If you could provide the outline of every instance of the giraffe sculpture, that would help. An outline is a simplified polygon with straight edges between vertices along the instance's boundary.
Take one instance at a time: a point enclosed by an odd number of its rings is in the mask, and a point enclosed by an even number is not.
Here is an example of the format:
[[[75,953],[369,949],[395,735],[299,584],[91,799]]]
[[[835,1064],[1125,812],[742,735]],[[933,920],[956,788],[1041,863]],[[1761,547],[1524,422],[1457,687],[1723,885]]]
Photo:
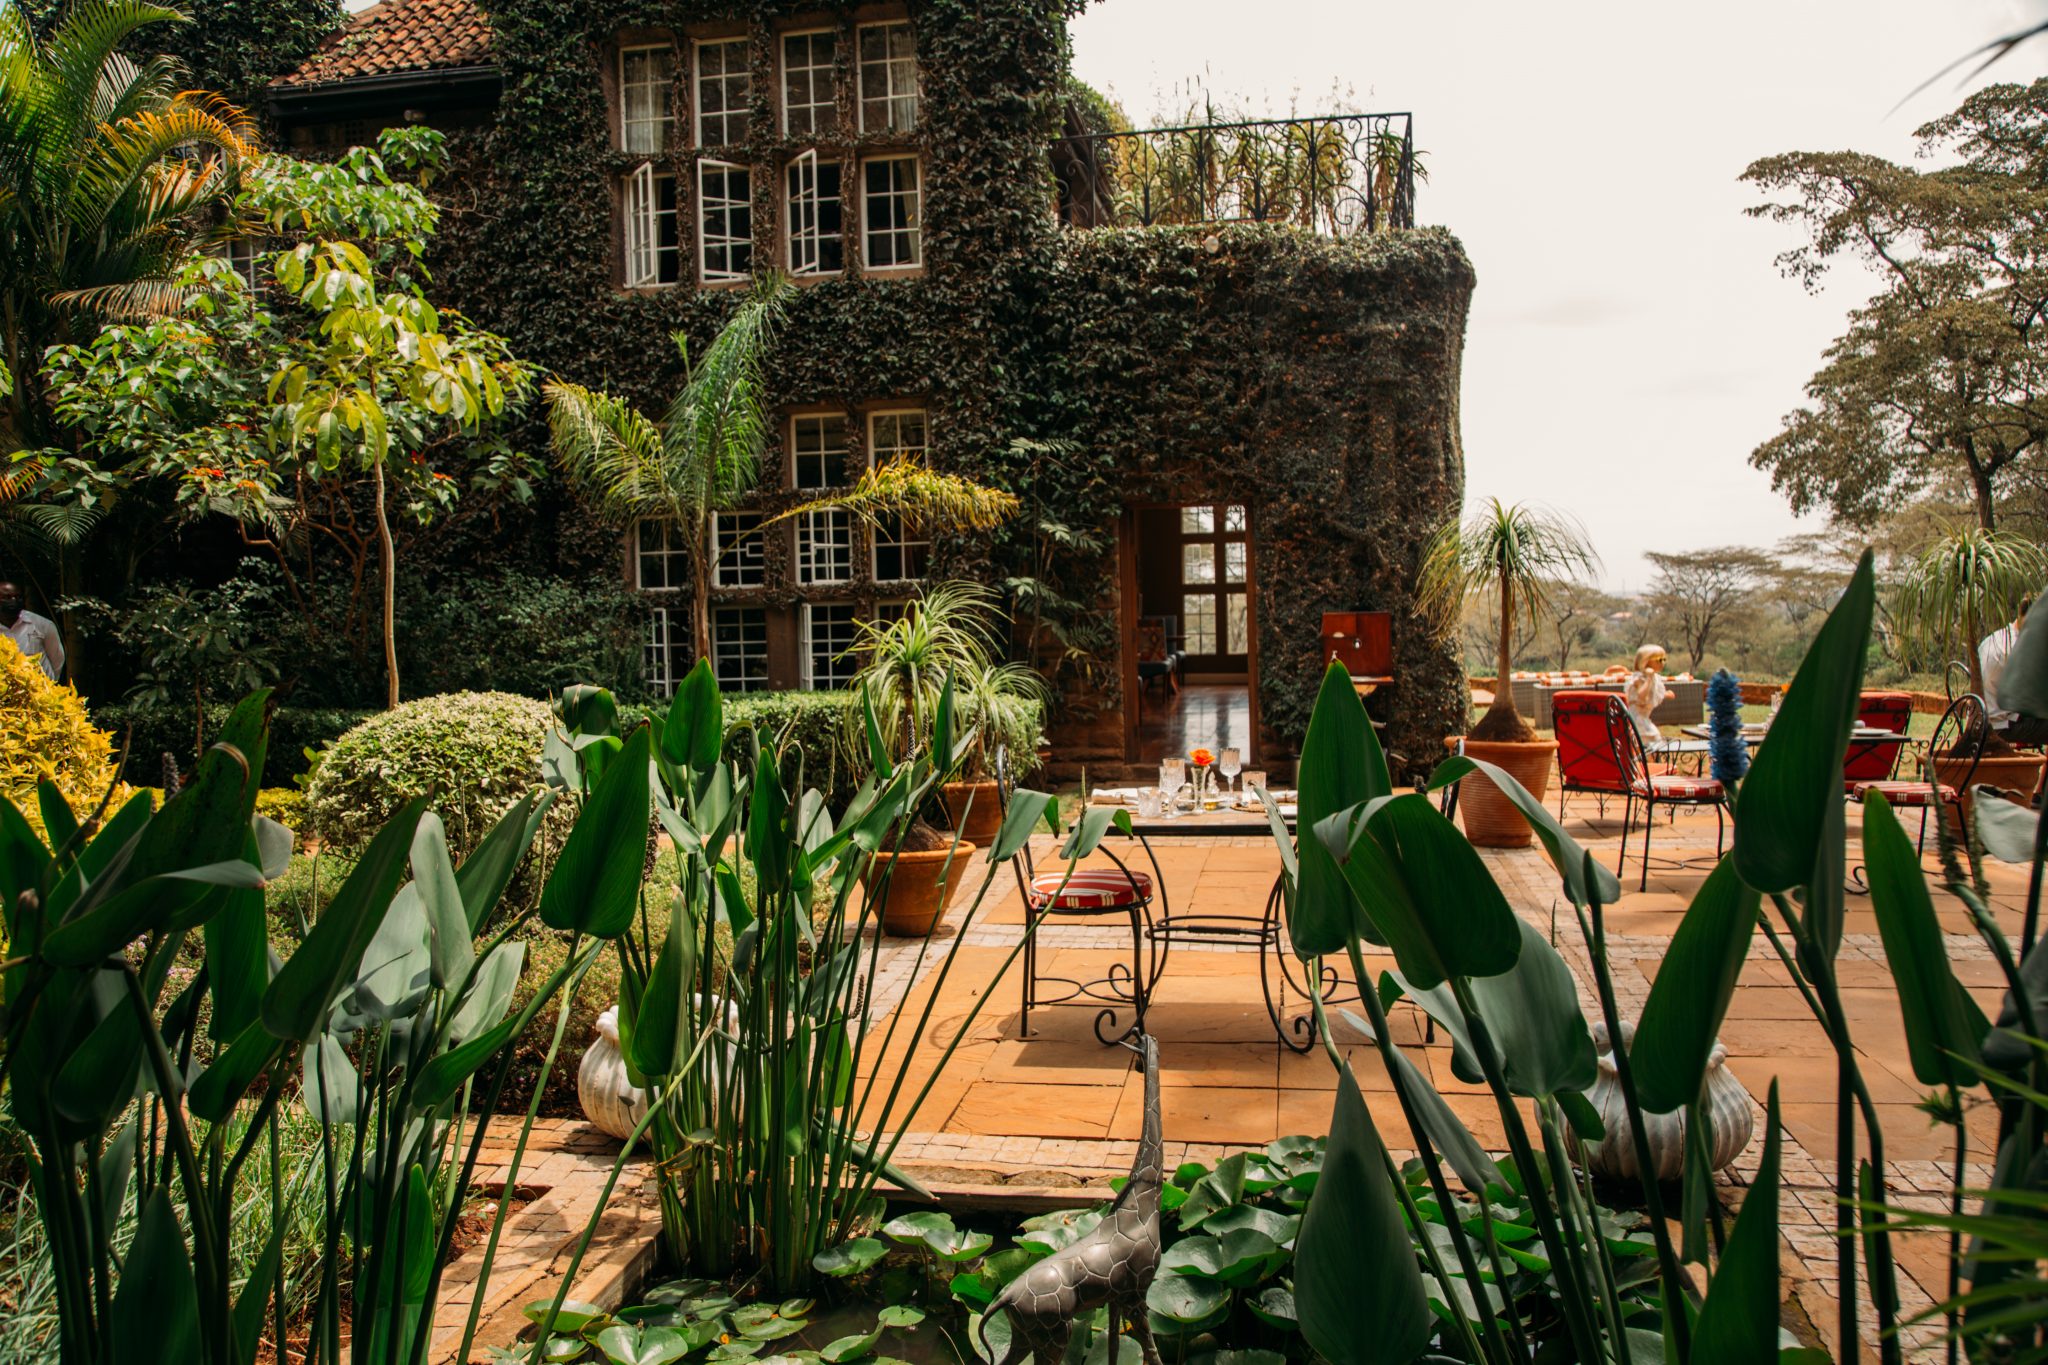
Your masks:
[[[1102,1305],[1109,1307],[1109,1364],[1115,1365],[1120,1337],[1126,1323],[1139,1344],[1144,1365],[1162,1365],[1147,1315],[1146,1296],[1160,1263],[1163,1243],[1160,1206],[1163,1166],[1157,1044],[1148,1034],[1138,1033],[1136,1045],[1143,1071],[1145,1100],[1141,1141],[1128,1181],[1099,1223],[1084,1236],[1031,1266],[1001,1289],[981,1321],[983,1355],[989,1355],[986,1322],[999,1310],[1007,1313],[1012,1327],[1010,1348],[1000,1365],[1018,1365],[1029,1354],[1038,1365],[1062,1365],[1076,1319]]]

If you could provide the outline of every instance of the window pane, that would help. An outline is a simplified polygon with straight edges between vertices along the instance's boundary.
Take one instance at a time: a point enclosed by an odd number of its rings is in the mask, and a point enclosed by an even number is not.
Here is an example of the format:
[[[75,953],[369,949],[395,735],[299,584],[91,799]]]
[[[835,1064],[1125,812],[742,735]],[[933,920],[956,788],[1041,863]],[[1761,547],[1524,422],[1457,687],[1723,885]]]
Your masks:
[[[841,187],[842,165],[837,161],[820,161],[812,154],[791,165],[788,174],[789,235],[790,269],[797,274],[834,274],[844,269],[844,221]]]
[[[671,695],[677,681],[687,674],[689,664],[690,632],[686,612],[658,607],[651,610],[645,650],[645,661],[648,685],[659,695]]]
[[[1216,598],[1209,594],[1187,594],[1182,597],[1183,611],[1182,623],[1186,652],[1197,655],[1214,655],[1217,651]]]
[[[720,587],[756,587],[765,584],[764,537],[759,533],[762,517],[757,513],[719,513],[714,524],[714,582]]]
[[[676,179],[672,174],[655,172],[650,165],[643,165],[627,178],[625,200],[625,282],[630,288],[674,284],[681,279]]]
[[[874,577],[879,581],[905,580],[925,576],[929,569],[930,543],[921,529],[915,536],[907,535],[901,516],[893,513],[882,513],[877,516],[874,531]]]
[[[663,46],[622,50],[620,57],[620,117],[621,147],[628,152],[652,153],[661,150],[667,143],[673,123],[670,100],[673,81],[675,55],[673,49]]]
[[[1247,547],[1244,542],[1226,542],[1224,546],[1225,558],[1225,582],[1239,584],[1246,583]]]
[[[814,584],[847,582],[851,577],[852,536],[850,514],[843,510],[830,508],[806,513],[797,518],[797,578],[799,583]]]
[[[1224,531],[1229,532],[1242,532],[1246,530],[1247,522],[1246,509],[1240,505],[1229,505],[1224,510]]]
[[[748,40],[738,39],[697,44],[697,89],[696,96],[698,145],[712,148],[744,142],[750,102],[750,74],[747,63]]]
[[[915,128],[918,115],[917,72],[914,38],[908,22],[864,26],[859,32],[859,64],[858,77],[861,108],[861,128],[863,132],[906,131]]]
[[[865,249],[868,267],[876,269],[911,267],[921,263],[921,190],[917,158],[888,158],[867,161],[864,166],[864,196]]]
[[[786,133],[817,135],[837,130],[837,107],[833,80],[834,36],[831,32],[788,34],[783,39],[783,84],[784,126]]]
[[[700,162],[700,242],[703,277],[708,280],[745,279],[751,268],[752,235],[751,212],[751,173],[748,168],[715,161]]]
[[[713,668],[720,687],[725,690],[744,691],[763,690],[768,686],[766,613],[761,608],[721,608],[713,612],[711,625]]]
[[[1182,547],[1183,560],[1181,581],[1185,584],[1213,584],[1216,580],[1216,547],[1209,543],[1184,543]]]
[[[872,413],[869,423],[869,464],[877,467],[899,457],[923,461],[928,450],[929,440],[926,414],[922,411]]]
[[[1226,653],[1233,655],[1243,655],[1248,653],[1248,597],[1242,593],[1232,593],[1226,597]]]
[[[804,645],[808,668],[808,685],[814,689],[827,690],[848,686],[856,670],[857,662],[851,653],[857,638],[853,605],[813,605],[804,609],[806,639]]]
[[[1215,531],[1213,507],[1183,507],[1181,511],[1181,529],[1184,534],[1209,534]]]
[[[836,415],[801,415],[792,419],[792,483],[798,489],[835,487],[843,483],[847,437],[846,418]]]
[[[636,548],[637,580],[643,591],[667,591],[681,588],[686,580],[684,549],[671,533],[671,526],[664,520],[649,518],[639,522]]]

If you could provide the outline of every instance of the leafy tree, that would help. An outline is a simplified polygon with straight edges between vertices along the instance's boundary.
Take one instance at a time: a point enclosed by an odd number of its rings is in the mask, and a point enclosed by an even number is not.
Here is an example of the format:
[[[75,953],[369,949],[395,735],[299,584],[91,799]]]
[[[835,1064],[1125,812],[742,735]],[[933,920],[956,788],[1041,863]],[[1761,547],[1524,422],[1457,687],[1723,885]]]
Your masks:
[[[1777,198],[1748,212],[1804,229],[1810,240],[1780,256],[1781,268],[1812,290],[1844,258],[1874,271],[1880,288],[1826,352],[1826,363],[1805,386],[1809,404],[1786,416],[1782,431],[1750,456],[1800,512],[1823,507],[1842,520],[1865,527],[1917,492],[1955,489],[1967,494],[1982,529],[1996,525],[1998,493],[2048,441],[2048,231],[2048,81],[1989,87],[1916,131],[1923,157],[1954,157],[1954,164],[1923,171],[1857,152],[1794,153],[1756,161],[1742,177]]]
[[[1606,618],[1622,608],[1623,600],[1590,584],[1576,580],[1561,580],[1551,585],[1545,594],[1539,614],[1545,631],[1556,650],[1556,667],[1559,672],[1570,671],[1573,651],[1593,645]]]
[[[1678,632],[1676,638],[1687,654],[1689,670],[1697,672],[1714,639],[1732,622],[1754,609],[1757,586],[1768,577],[1773,566],[1770,556],[1752,548],[1729,546],[1689,552],[1651,552],[1646,556],[1657,569],[1649,590],[1649,606],[1660,624]]]
[[[182,61],[191,81],[204,88],[218,90],[246,103],[256,100],[270,80],[296,67],[325,37],[336,31],[347,17],[342,0],[207,0],[193,9],[190,23],[176,27],[158,39],[166,52]]]

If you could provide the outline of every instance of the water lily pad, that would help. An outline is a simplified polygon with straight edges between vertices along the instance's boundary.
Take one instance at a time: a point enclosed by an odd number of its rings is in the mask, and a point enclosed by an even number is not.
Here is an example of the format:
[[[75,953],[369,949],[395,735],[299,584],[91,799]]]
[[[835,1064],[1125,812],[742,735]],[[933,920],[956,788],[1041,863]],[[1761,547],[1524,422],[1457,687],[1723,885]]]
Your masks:
[[[588,1349],[588,1344],[579,1336],[551,1336],[543,1349],[542,1359],[550,1365],[559,1365],[563,1362],[574,1361]]]
[[[860,1237],[823,1251],[813,1258],[813,1267],[821,1273],[835,1277],[848,1277],[865,1271],[880,1261],[887,1253],[886,1245],[872,1237]]]
[[[778,1316],[791,1319],[808,1317],[815,1306],[815,1300],[808,1298],[791,1298],[782,1302],[776,1310]]]
[[[785,1338],[803,1330],[809,1324],[804,1320],[773,1317],[761,1322],[740,1328],[741,1336],[751,1341],[764,1343]]]
[[[1285,1255],[1273,1239],[1252,1228],[1241,1228],[1220,1237],[1206,1234],[1185,1238],[1167,1250],[1161,1261],[1161,1269],[1183,1276],[1193,1275],[1202,1276],[1241,1286],[1254,1283],[1279,1267]]]
[[[596,1344],[612,1365],[670,1365],[690,1352],[694,1345],[685,1334],[666,1327],[640,1328],[619,1325],[607,1328],[597,1335]]]
[[[841,1337],[821,1348],[819,1354],[822,1360],[833,1365],[845,1365],[868,1355],[880,1337],[882,1331],[878,1328],[871,1332]]]
[[[1063,1210],[1026,1220],[1017,1240],[1019,1247],[1042,1256],[1052,1254],[1084,1236],[1101,1221],[1101,1210]]]
[[[1247,1301],[1247,1306],[1253,1314],[1268,1326],[1284,1330],[1294,1330],[1297,1326],[1294,1298],[1291,1290],[1279,1285],[1268,1287]]]
[[[596,1304],[571,1299],[565,1300],[552,1319],[552,1327],[557,1333],[583,1334],[591,1326],[601,1324],[609,1320],[609,1312]],[[551,1295],[525,1304],[521,1312],[531,1321],[547,1325],[549,1311],[555,1303]]]
[[[1213,1236],[1222,1236],[1234,1231],[1249,1229],[1262,1233],[1280,1247],[1288,1247],[1299,1231],[1300,1216],[1280,1213],[1260,1206],[1245,1204],[1228,1209],[1211,1217],[1203,1230]]]
[[[1147,1305],[1153,1313],[1176,1325],[1176,1330],[1207,1325],[1228,1309],[1230,1289],[1217,1281],[1193,1274],[1161,1274],[1154,1282],[1147,1295]]]
[[[722,1361],[748,1359],[758,1355],[764,1348],[765,1344],[762,1340],[740,1339],[720,1343],[711,1350],[708,1359],[714,1361]]]
[[[923,1321],[926,1315],[921,1309],[908,1305],[890,1305],[882,1309],[878,1315],[878,1321],[881,1326],[889,1328],[906,1328],[914,1326]]]
[[[714,1281],[702,1278],[686,1278],[670,1281],[650,1289],[642,1296],[644,1302],[652,1304],[683,1304],[718,1288]]]

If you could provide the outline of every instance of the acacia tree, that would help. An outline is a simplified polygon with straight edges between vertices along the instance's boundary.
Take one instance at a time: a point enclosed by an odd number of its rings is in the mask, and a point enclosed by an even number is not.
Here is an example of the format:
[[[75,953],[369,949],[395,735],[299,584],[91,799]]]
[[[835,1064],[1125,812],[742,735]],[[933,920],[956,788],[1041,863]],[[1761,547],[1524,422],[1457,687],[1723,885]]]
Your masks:
[[[1577,580],[1564,580],[1551,585],[1544,597],[1539,613],[1544,627],[1556,649],[1556,669],[1561,672],[1569,671],[1575,648],[1592,644],[1604,619],[1622,607],[1621,600],[1591,584]]]
[[[1770,557],[1749,547],[1720,547],[1688,552],[1649,552],[1646,556],[1657,569],[1649,590],[1649,604],[1654,618],[1676,631],[1691,671],[1698,671],[1713,641],[1726,627],[1750,609],[1759,584],[1768,577],[1773,567]]]
[[[1916,129],[1922,156],[1954,162],[1925,172],[1857,152],[1794,153],[1758,160],[1742,177],[1776,198],[1747,212],[1804,229],[1809,241],[1779,256],[1780,268],[1812,290],[1842,260],[1857,262],[1878,276],[1878,291],[1825,353],[1826,363],[1806,384],[1808,404],[1785,417],[1781,432],[1752,452],[1751,464],[1767,471],[1797,512],[1823,507],[1840,520],[1866,527],[1914,493],[1952,490],[1966,494],[1980,528],[1995,527],[1999,492],[2048,442],[2048,171],[2048,77],[2026,86],[2004,84],[1977,92],[1952,113]]]

